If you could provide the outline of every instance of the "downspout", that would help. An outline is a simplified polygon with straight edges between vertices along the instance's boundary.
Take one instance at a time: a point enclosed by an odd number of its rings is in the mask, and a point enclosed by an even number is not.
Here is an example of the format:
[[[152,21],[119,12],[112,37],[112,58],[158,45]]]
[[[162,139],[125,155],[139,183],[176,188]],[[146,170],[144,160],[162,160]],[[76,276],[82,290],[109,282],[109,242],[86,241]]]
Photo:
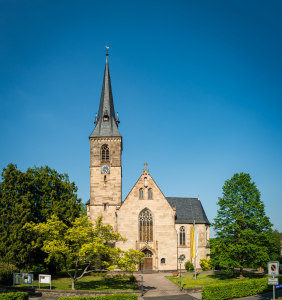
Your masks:
[[[178,232],[177,235],[177,273],[178,271],[178,247],[179,249],[178,242]]]

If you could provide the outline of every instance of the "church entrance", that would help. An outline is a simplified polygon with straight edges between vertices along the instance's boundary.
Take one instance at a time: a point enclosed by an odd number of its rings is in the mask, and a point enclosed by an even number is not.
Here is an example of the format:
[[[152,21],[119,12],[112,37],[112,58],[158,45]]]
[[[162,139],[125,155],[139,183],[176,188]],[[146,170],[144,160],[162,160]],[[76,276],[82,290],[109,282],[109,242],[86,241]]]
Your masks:
[[[152,259],[153,255],[152,252],[148,250],[146,250],[142,252],[146,255],[145,260],[143,266],[143,270],[152,270],[153,268],[153,257]]]

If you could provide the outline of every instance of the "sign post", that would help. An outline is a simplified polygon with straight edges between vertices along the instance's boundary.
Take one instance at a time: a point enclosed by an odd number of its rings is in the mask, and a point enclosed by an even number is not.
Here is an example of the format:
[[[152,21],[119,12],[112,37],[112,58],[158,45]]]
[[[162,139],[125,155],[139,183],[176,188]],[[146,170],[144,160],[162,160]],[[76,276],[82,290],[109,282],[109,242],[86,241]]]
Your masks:
[[[39,274],[39,290],[40,288],[40,283],[49,283],[50,285],[50,291],[51,289],[51,275]]]
[[[278,285],[278,278],[276,278],[274,277],[279,275],[279,262],[277,261],[271,261],[269,262],[268,263],[268,276],[272,276],[272,278],[268,278],[268,285],[273,285],[273,299],[275,299],[275,286]]]

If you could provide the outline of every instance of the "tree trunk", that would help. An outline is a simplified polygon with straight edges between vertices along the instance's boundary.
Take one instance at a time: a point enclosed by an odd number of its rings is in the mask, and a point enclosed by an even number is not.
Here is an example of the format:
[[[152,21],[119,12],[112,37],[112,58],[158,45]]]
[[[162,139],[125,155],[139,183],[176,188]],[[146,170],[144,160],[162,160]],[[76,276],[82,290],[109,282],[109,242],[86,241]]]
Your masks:
[[[243,277],[243,267],[240,267],[240,277]]]
[[[75,281],[76,280],[72,279],[72,290],[76,290],[75,285]]]

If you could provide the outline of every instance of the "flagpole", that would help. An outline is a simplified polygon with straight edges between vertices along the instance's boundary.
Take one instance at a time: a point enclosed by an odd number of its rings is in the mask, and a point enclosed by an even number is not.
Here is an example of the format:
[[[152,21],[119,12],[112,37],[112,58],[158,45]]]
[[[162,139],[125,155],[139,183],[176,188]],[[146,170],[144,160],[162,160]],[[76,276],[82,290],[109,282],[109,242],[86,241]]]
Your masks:
[[[196,279],[196,256],[195,254],[194,263],[195,277],[195,281]],[[196,231],[195,233],[195,248],[196,246]],[[193,226],[195,229],[195,219],[193,222]]]

